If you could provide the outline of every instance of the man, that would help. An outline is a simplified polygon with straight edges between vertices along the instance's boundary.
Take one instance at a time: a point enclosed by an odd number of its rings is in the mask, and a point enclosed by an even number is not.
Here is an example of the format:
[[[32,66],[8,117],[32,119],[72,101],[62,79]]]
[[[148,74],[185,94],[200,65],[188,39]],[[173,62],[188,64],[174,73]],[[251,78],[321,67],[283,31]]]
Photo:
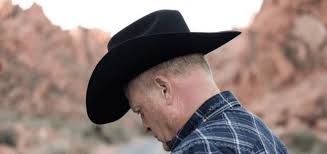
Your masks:
[[[254,153],[281,154],[288,153],[284,145],[278,138],[259,118],[242,107],[234,95],[229,91],[220,92],[215,83],[209,66],[204,55],[236,37],[241,32],[229,31],[214,33],[201,33],[190,32],[182,16],[178,11],[168,10],[161,10],[152,13],[136,21],[116,34],[108,43],[108,52],[97,65],[93,72],[88,85],[86,100],[87,113],[91,121],[97,124],[109,123],[120,119],[130,108],[141,116],[145,129],[152,133],[163,144],[165,149],[174,153],[188,153],[235,154]]]

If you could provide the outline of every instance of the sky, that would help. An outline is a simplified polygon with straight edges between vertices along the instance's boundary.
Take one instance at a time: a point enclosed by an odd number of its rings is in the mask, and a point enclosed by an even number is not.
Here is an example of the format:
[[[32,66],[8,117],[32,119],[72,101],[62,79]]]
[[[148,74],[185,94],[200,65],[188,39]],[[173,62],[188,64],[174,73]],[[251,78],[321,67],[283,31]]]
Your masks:
[[[251,21],[254,16],[259,10],[263,0],[179,0],[12,0],[13,4],[19,4],[24,9],[28,8],[35,2],[42,6],[44,12],[51,22],[62,27],[64,29],[71,29],[78,26],[82,26],[88,28],[98,28],[111,33],[114,34],[134,21],[154,11],[162,9],[175,9],[180,11],[191,31],[196,32],[216,32],[226,30],[230,30],[234,28],[239,28],[246,27]]]

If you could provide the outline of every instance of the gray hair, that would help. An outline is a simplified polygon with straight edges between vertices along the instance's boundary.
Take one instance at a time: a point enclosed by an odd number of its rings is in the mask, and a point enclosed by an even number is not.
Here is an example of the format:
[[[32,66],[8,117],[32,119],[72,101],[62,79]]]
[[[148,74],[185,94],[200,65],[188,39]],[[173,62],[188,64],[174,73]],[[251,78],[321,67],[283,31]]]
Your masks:
[[[132,80],[139,80],[142,88],[143,90],[147,91],[146,89],[150,88],[151,87],[153,83],[148,80],[156,74],[161,74],[169,76],[180,76],[187,75],[189,71],[190,72],[197,67],[202,69],[207,72],[209,79],[213,80],[212,73],[209,65],[206,58],[201,54],[197,53],[195,54],[191,54],[174,58],[170,60],[164,62],[155,66],[143,73],[139,75],[134,79]],[[124,88],[125,94],[127,94],[127,84]]]
[[[154,72],[161,72],[167,74],[181,75],[186,73],[190,71],[191,68],[195,66],[199,66],[209,73],[211,73],[209,65],[207,61],[204,56],[205,55],[199,54],[189,54],[189,55],[177,57],[173,59],[169,60],[158,65],[153,67],[151,70]]]

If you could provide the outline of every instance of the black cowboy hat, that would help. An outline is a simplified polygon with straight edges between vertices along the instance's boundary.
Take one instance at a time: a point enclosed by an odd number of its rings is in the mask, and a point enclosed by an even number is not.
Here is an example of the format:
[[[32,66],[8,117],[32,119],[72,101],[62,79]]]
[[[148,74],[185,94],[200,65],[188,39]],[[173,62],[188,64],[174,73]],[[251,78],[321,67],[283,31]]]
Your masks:
[[[108,52],[100,61],[95,68],[89,81],[86,94],[86,102],[87,114],[91,121],[97,124],[103,124],[115,121],[121,118],[130,108],[128,101],[123,92],[123,86],[136,76],[156,65],[168,60],[176,57],[194,53],[199,53],[206,54],[221,46],[241,33],[237,31],[227,31],[211,33],[195,32],[190,32],[182,16],[178,11],[172,10],[159,10],[143,17],[123,29],[111,38],[107,46]]]

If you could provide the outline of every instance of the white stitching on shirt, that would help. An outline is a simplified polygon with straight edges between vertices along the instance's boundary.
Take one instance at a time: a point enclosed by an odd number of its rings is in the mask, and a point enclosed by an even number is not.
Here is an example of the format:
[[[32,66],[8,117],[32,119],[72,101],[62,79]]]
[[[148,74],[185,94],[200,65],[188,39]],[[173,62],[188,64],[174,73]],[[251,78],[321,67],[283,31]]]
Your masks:
[[[229,101],[227,101],[224,96],[220,93],[219,94],[222,98],[225,102],[226,101],[227,105],[228,103],[231,108],[232,106]]]
[[[257,133],[259,137],[260,141],[262,144],[265,152],[268,154],[268,153],[265,146],[264,142],[262,141],[261,134],[260,134],[257,126],[256,123],[255,119],[252,113],[250,112],[249,112],[252,118],[254,126],[255,126]]]
[[[225,105],[218,110],[214,111],[214,112],[207,116],[207,120],[208,119],[213,116],[224,111],[226,110],[224,109],[231,107],[229,106],[234,106],[232,105],[239,103],[236,101],[232,101],[234,102],[231,102]]]
[[[203,116],[199,113],[196,111],[195,114],[201,118],[203,118]]]
[[[209,143],[206,137],[206,136],[203,135],[199,130],[200,129],[196,129],[196,131],[201,135],[199,136],[203,137],[207,146],[208,153],[211,154],[211,151]]]
[[[241,154],[239,145],[239,141],[238,136],[236,132],[231,123],[231,122],[227,116],[226,113],[223,113],[223,114],[227,121],[230,126],[231,130],[232,128],[233,134],[233,135],[235,138],[236,143],[237,147],[237,153]]]

